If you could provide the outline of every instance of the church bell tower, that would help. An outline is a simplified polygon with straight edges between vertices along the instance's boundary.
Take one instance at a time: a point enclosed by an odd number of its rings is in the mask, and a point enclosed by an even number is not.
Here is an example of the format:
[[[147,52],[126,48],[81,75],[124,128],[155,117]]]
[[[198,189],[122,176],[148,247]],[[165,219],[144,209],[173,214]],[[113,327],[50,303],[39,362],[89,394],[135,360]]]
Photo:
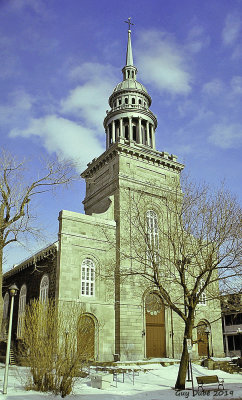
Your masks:
[[[123,76],[123,81],[118,84],[114,89],[109,99],[109,103],[111,110],[107,112],[107,116],[104,120],[104,126],[106,134],[106,150],[115,143],[118,142],[131,144],[135,144],[139,147],[145,147],[155,149],[155,130],[157,126],[157,120],[154,114],[150,111],[149,107],[151,106],[151,98],[143,85],[136,80],[137,69],[134,65],[133,60],[131,40],[131,32],[130,27],[131,23],[129,17],[128,21],[129,25],[128,34],[128,39],[126,57],[126,63],[122,70]]]
[[[116,222],[115,235],[112,247],[115,251],[115,255],[112,260],[115,274],[114,282],[115,338],[115,354],[121,358],[138,359],[146,354],[145,345],[145,339],[142,333],[145,329],[143,313],[144,307],[140,305],[143,293],[136,295],[134,288],[137,288],[131,278],[124,286],[120,280],[120,271],[128,265],[124,263],[132,263],[132,217],[130,211],[134,205],[134,201],[140,194],[149,208],[155,206],[160,214],[165,210],[161,209],[168,192],[179,183],[179,175],[184,166],[178,162],[175,155],[156,150],[155,139],[157,124],[157,119],[150,109],[151,103],[151,98],[144,86],[137,81],[137,69],[134,65],[131,42],[131,20],[125,21],[129,24],[126,57],[126,63],[122,70],[123,80],[117,84],[109,98],[109,109],[104,120],[104,125],[106,136],[106,151],[87,165],[87,169],[81,174],[86,182],[86,196],[83,202],[86,214],[94,216],[98,213],[101,218]],[[121,254],[130,254],[126,259],[121,258]],[[127,217],[130,222],[127,227]],[[130,321],[132,313],[132,328]],[[142,213],[147,211],[141,210]]]

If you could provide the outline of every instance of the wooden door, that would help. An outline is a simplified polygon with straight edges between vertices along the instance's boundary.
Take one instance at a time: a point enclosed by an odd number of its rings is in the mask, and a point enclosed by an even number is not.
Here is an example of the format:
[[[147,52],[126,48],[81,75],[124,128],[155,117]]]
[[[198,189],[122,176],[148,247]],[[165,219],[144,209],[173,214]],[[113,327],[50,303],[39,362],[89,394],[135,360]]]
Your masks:
[[[89,316],[85,315],[80,318],[78,326],[78,332],[77,349],[81,359],[86,360],[94,360],[95,356],[95,323],[93,319]]]
[[[198,348],[198,352],[199,356],[207,356],[207,348],[208,344],[207,335],[205,332],[207,325],[205,322],[202,321],[198,323],[197,330],[197,334]]]
[[[146,302],[146,357],[166,357],[166,349],[165,326],[165,309],[163,304],[160,299],[155,295],[151,294]],[[156,296],[156,298],[152,297]]]

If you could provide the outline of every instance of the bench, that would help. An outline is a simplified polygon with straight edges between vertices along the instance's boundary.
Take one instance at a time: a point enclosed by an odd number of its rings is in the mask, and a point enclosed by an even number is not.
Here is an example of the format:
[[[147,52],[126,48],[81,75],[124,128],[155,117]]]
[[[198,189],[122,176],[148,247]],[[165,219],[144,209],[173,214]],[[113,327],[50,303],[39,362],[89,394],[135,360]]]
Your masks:
[[[217,383],[218,385],[218,390],[224,390],[224,379],[219,379],[217,375],[212,375],[208,376],[200,376],[196,377],[197,382],[198,386],[198,390],[204,390],[203,386],[205,385]]]

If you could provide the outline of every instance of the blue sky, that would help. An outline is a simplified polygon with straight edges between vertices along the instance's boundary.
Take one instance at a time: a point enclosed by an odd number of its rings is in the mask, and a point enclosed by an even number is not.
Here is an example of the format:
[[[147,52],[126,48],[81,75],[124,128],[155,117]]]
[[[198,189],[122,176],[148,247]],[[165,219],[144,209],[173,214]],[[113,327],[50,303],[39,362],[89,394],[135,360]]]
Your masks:
[[[224,180],[231,191],[241,199],[242,91],[242,0],[136,0],[130,1],[90,0],[0,0],[0,47],[1,51],[0,68],[0,145],[21,157],[31,158],[31,173],[37,169],[39,156],[55,153],[78,162],[80,172],[85,169],[86,164],[105,150],[105,137],[103,122],[108,105],[108,98],[116,84],[122,80],[121,70],[124,65],[127,37],[127,26],[124,22],[130,16],[135,25],[132,29],[132,40],[134,63],[138,69],[137,79],[144,84],[152,98],[151,109],[157,117],[156,144],[158,150],[176,154],[179,161],[185,163],[187,173],[195,179],[204,180],[214,185]],[[61,209],[83,211],[82,203],[85,193],[84,183],[80,180],[68,191],[59,190],[55,196],[41,195],[34,204],[40,225],[46,233],[46,242],[37,243],[30,241],[26,247],[15,245],[6,251],[5,269],[24,258],[33,250],[57,239],[58,213]]]

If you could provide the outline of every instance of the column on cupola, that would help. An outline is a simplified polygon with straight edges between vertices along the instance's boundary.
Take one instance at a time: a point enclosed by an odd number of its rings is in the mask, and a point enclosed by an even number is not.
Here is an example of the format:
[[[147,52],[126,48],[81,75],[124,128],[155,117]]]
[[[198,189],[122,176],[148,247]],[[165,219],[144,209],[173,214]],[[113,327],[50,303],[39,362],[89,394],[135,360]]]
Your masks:
[[[124,138],[123,129],[123,118],[120,118],[120,138]]]
[[[141,144],[142,144],[142,137],[141,122],[141,117],[138,117],[138,143]]]
[[[150,142],[149,127],[149,121],[146,121],[146,126],[147,140],[147,145],[150,146]]]
[[[130,117],[132,116],[128,117],[129,121],[129,140],[132,140],[133,139],[132,134],[132,117]]]
[[[113,120],[112,123],[112,143],[115,143],[115,120]]]
[[[105,131],[106,133],[106,149],[108,149],[109,145],[109,131],[108,126]]]
[[[155,149],[155,135],[154,126],[152,123],[151,127],[151,131],[152,143],[152,148]]]

